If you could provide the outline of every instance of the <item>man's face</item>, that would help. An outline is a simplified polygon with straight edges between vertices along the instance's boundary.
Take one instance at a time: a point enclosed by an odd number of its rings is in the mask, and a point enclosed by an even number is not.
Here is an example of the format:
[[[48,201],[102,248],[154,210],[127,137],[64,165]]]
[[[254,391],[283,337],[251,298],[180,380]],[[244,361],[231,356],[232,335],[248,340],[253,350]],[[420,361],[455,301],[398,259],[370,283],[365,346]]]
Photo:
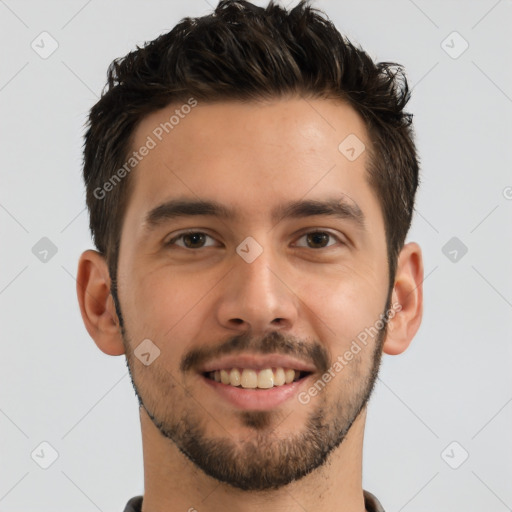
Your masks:
[[[132,173],[133,186],[123,224],[118,269],[118,296],[124,322],[123,336],[132,380],[145,411],[162,433],[207,474],[239,488],[258,490],[280,487],[322,465],[342,440],[368,400],[377,374],[384,334],[369,337],[356,353],[353,343],[361,333],[378,325],[387,306],[389,280],[384,223],[377,198],[366,180],[367,151],[354,160],[337,147],[352,133],[368,147],[369,143],[363,122],[350,106],[329,100],[285,99],[266,104],[228,102],[198,105],[159,141],[154,133],[181,105],[174,105],[146,117],[136,129],[133,150],[148,144],[148,135],[156,143]],[[208,215],[171,215],[162,204],[175,200],[212,201],[234,213],[232,217]],[[318,214],[283,216],[285,204],[303,201],[319,201],[342,205],[341,215]],[[278,368],[307,371],[295,374],[295,382],[266,389],[237,387],[237,370],[244,385],[270,386],[283,375]],[[148,338],[161,352],[149,366],[142,363],[133,352]],[[230,383],[215,382],[213,371],[223,369]],[[353,359],[343,356],[352,349]]]

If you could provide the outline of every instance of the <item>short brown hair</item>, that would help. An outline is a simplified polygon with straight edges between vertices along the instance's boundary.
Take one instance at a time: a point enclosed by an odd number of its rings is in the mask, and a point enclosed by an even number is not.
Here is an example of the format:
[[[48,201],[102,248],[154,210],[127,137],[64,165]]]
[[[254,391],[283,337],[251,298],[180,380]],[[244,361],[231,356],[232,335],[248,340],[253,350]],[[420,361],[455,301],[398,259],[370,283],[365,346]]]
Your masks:
[[[111,63],[107,72],[108,79],[100,100],[91,109],[85,138],[83,174],[86,186],[86,200],[90,215],[90,228],[96,248],[105,255],[112,281],[116,279],[122,223],[129,195],[130,176],[126,176],[99,197],[98,191],[109,181],[127,160],[136,127],[143,117],[174,102],[186,102],[190,96],[201,102],[228,101],[261,101],[295,94],[300,97],[340,99],[353,107],[364,119],[371,142],[369,149],[368,181],[379,199],[385,223],[390,284],[394,281],[397,259],[410,227],[418,181],[419,164],[413,139],[412,115],[403,111],[410,94],[402,66],[391,62],[374,63],[366,53],[340,34],[323,12],[311,7],[308,0],[303,0],[289,12],[270,1],[265,9],[244,0],[220,0],[212,15],[195,18],[186,17],[171,30]]]

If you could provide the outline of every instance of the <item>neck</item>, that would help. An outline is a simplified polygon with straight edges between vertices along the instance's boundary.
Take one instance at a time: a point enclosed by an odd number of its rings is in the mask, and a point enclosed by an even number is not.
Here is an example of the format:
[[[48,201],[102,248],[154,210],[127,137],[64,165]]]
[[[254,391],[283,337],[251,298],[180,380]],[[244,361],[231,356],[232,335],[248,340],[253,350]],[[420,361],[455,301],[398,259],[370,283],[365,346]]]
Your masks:
[[[172,512],[195,511],[224,512],[229,509],[239,512],[260,512],[264,506],[265,512],[275,512],[284,510],[292,512],[314,511],[331,512],[365,512],[362,484],[362,454],[366,408],[358,416],[344,440],[331,454],[326,463],[301,479],[277,490],[265,491],[244,491],[218,481],[205,474],[180,452],[172,441],[162,436],[142,407],[140,412],[143,446],[145,488],[142,512]]]

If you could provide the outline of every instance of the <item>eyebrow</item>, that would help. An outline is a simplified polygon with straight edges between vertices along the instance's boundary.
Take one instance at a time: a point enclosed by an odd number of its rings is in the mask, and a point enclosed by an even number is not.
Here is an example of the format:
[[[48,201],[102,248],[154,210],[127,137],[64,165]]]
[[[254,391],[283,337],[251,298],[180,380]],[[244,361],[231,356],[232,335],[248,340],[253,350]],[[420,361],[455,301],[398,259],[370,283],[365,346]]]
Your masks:
[[[317,216],[328,216],[349,221],[355,224],[361,230],[365,230],[365,217],[359,206],[353,200],[348,201],[344,196],[340,198],[330,198],[323,200],[300,200],[290,201],[274,208],[271,213],[272,222],[277,223],[286,219],[296,219]],[[206,200],[181,198],[167,201],[149,211],[145,217],[144,226],[147,231],[151,231],[165,222],[172,219],[200,216],[207,216],[231,221],[237,217],[237,211],[213,200]]]

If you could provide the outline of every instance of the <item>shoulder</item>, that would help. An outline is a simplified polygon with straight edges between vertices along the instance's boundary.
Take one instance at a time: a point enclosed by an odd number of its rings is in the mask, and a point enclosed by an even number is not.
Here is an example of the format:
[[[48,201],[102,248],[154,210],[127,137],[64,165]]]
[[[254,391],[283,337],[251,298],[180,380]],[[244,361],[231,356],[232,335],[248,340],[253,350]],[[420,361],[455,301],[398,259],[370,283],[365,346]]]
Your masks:
[[[369,492],[370,491],[363,490],[365,505],[367,512],[385,512],[384,509],[379,501],[376,496]]]
[[[129,500],[123,512],[141,512],[143,496],[135,496]]]

